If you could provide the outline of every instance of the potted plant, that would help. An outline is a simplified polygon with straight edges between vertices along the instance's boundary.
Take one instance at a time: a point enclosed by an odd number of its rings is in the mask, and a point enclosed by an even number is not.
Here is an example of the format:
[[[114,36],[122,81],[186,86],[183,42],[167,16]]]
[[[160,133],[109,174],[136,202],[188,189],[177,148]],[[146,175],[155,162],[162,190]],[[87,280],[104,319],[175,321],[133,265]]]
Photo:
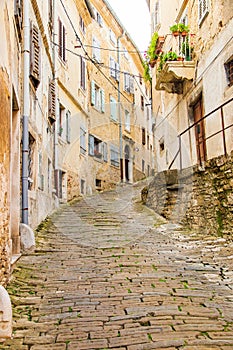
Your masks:
[[[178,56],[175,52],[171,51],[170,51],[166,53],[163,58],[164,62],[169,61],[176,61],[178,57]]]
[[[189,31],[189,30],[188,26],[182,23],[179,23],[178,26],[178,30],[181,34],[182,36],[186,36]]]
[[[154,66],[158,57],[158,54],[156,53],[156,49],[158,38],[158,32],[155,32],[152,37],[148,48],[147,53],[146,59],[148,59],[151,66],[151,67],[155,67]]]
[[[173,36],[178,36],[179,35],[178,24],[174,24],[174,25],[170,27],[170,30],[173,34]]]

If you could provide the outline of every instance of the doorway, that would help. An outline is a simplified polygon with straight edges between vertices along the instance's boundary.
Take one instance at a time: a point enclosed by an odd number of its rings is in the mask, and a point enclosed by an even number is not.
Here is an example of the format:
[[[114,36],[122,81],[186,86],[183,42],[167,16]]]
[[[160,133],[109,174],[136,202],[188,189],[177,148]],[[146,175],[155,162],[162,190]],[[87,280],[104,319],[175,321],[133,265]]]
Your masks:
[[[125,181],[128,182],[129,182],[130,178],[130,171],[129,167],[130,159],[130,149],[128,145],[126,145],[125,148]]]
[[[196,150],[197,148],[197,160],[199,165],[202,166],[206,160],[207,158],[206,148],[205,131],[205,127],[204,120],[200,120],[203,118],[203,107],[202,98],[201,98],[194,104],[193,109],[194,122],[197,123],[195,126]]]

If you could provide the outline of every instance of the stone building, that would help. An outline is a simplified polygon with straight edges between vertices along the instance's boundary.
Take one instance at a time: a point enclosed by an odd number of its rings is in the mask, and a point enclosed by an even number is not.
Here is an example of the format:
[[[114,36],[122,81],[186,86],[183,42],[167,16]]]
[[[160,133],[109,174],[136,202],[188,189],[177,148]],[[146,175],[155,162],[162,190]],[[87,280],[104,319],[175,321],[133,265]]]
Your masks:
[[[193,1],[184,0],[180,1],[160,0],[147,1],[149,6],[152,20],[152,33],[157,32],[157,41],[155,46],[156,64],[152,70],[153,111],[155,112],[155,136],[157,169],[160,171],[189,169],[189,180],[191,175],[194,176],[191,181],[185,180],[179,171],[180,182],[188,181],[189,189],[192,193],[188,215],[190,225],[198,227],[204,224],[205,210],[210,211],[209,218],[211,223],[210,227],[219,226],[219,222],[225,221],[228,227],[226,216],[232,218],[232,198],[229,193],[232,188],[232,167],[227,167],[232,161],[233,140],[232,133],[233,116],[232,112],[233,100],[233,77],[232,73],[233,61],[233,41],[232,37],[233,21],[233,10],[231,2],[226,0],[208,1],[197,0]],[[220,174],[222,170],[221,182],[216,174]],[[203,189],[203,180],[205,184]]]

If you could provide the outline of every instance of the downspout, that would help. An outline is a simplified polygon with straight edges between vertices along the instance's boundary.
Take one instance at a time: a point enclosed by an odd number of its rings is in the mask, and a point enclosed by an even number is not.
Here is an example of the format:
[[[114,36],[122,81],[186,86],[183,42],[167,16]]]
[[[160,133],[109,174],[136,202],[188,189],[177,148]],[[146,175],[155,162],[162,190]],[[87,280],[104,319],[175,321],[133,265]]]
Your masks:
[[[120,156],[120,169],[121,181],[122,183],[124,178],[123,165],[123,149],[122,130],[122,121],[120,105],[121,100],[120,85],[120,80],[119,78],[118,85],[118,107],[119,125],[119,138]],[[120,39],[124,36],[125,32],[124,30],[123,32],[117,39],[117,58],[119,70],[121,70],[120,67],[120,50],[119,52]]]
[[[30,92],[29,88],[30,60],[30,31],[29,8],[29,0],[24,0],[23,3],[23,109],[22,132],[22,223],[29,225],[28,224],[28,163],[29,141],[28,126],[30,111]]]
[[[54,178],[56,194],[57,198],[59,195],[59,181],[58,160],[58,126],[57,122],[59,113],[58,92],[57,70],[56,59],[57,61],[56,50],[56,42],[58,35],[56,35],[57,29],[57,24],[55,27],[55,23],[57,23],[56,18],[57,13],[56,12],[56,0],[53,0],[53,52],[53,58],[54,70],[53,77],[55,84],[56,107],[56,120],[54,124]]]

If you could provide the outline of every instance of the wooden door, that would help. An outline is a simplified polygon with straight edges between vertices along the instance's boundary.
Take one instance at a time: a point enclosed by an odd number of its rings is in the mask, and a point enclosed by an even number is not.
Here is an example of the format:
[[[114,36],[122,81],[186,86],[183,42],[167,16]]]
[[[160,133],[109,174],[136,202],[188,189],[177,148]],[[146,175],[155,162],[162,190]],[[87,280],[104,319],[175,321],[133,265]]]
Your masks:
[[[204,120],[200,120],[203,116],[203,111],[202,98],[200,98],[196,104],[193,107],[194,122],[197,123],[195,126],[196,147],[197,151],[197,159],[199,164],[202,165],[206,160],[206,148],[205,133],[205,129]]]

